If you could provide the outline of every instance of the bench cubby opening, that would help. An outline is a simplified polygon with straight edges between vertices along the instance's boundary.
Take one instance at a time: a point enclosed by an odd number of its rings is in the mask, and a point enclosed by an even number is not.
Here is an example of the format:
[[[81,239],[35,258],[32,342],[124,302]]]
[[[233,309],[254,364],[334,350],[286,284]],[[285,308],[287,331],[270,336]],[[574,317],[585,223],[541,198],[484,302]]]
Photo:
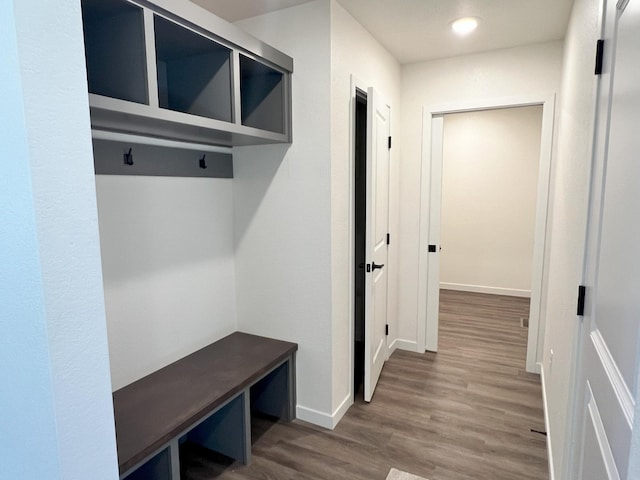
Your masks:
[[[279,419],[285,419],[290,420],[290,413],[289,409],[290,401],[289,395],[290,395],[289,383],[290,381],[289,362],[285,362],[250,387],[250,402],[252,414],[260,414]]]
[[[228,457],[245,463],[249,461],[250,440],[246,417],[248,407],[247,400],[243,394],[236,397],[186,434],[183,439]]]
[[[217,478],[236,462],[233,458],[224,455],[192,442],[186,440],[180,444],[180,480],[193,480],[207,478]]]
[[[123,0],[82,0],[82,9],[88,85],[89,93],[148,105],[148,94],[143,9]]]
[[[169,448],[165,448],[143,464],[127,476],[127,480],[172,480],[171,456]]]
[[[158,93],[159,104],[162,108],[228,122],[232,122],[231,59],[231,50],[197,33],[154,14]]]
[[[260,62],[241,54],[240,61],[241,125],[279,133],[285,133],[285,86],[283,73]]]

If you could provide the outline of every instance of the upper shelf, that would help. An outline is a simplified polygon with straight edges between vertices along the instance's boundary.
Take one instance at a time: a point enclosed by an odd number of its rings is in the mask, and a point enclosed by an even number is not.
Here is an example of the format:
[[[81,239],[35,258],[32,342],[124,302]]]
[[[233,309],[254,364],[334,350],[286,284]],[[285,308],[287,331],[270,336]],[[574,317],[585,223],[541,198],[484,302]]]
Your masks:
[[[86,58],[92,125],[94,129],[128,133],[177,140],[227,146],[291,142],[290,80],[293,67],[292,59],[196,5],[184,0],[82,0]]]

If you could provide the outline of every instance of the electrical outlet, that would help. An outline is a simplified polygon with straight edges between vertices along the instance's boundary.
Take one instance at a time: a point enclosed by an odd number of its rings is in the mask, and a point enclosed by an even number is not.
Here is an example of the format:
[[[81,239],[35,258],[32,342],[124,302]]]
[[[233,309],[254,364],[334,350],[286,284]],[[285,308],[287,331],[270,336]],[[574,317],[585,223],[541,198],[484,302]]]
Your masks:
[[[549,353],[548,366],[549,373],[551,373],[553,364],[553,359],[554,353],[553,349],[550,349]]]

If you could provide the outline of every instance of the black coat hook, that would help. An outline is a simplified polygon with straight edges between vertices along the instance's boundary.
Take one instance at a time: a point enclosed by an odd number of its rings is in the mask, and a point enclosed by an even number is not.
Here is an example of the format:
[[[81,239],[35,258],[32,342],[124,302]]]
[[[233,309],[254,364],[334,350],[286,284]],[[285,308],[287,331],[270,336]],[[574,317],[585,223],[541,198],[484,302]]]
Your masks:
[[[199,167],[202,169],[206,169],[207,167],[206,160],[205,162],[206,155],[203,155],[201,159],[199,161]]]
[[[134,164],[132,152],[132,148],[131,147],[127,153],[124,153],[124,164],[129,165],[131,165],[130,166]]]

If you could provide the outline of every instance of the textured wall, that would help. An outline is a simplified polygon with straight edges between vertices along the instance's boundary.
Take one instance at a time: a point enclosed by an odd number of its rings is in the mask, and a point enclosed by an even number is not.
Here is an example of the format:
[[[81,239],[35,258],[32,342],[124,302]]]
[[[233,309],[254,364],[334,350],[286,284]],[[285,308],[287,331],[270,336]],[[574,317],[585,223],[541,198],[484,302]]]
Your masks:
[[[300,345],[297,358],[298,417],[330,427],[332,408],[331,206],[330,109],[330,10],[328,1],[320,0],[238,22],[241,28],[293,57],[295,71],[292,79],[293,141],[291,145],[234,148],[234,208],[238,318],[239,330],[296,342]]]
[[[349,260],[351,241],[349,218],[349,209],[352,192],[351,159],[353,155],[351,105],[352,101],[351,76],[355,76],[364,88],[373,86],[391,107],[391,134],[396,140],[391,151],[389,197],[389,230],[394,241],[390,244],[387,264],[388,284],[388,307],[387,318],[390,330],[387,345],[392,346],[397,336],[397,286],[398,246],[397,237],[399,221],[398,208],[398,177],[401,146],[399,141],[400,121],[400,65],[337,1],[331,1],[332,88],[331,92],[332,110],[331,114],[332,138],[331,160],[332,250],[333,347],[333,407],[335,412],[350,392],[350,351],[351,311],[349,277],[353,267]]]
[[[3,53],[0,95],[2,99],[3,184],[1,189],[2,221],[0,258],[2,262],[0,340],[0,378],[2,382],[0,436],[3,478],[80,480],[82,479],[118,479],[102,283],[82,30],[79,1],[39,2],[21,0],[0,5],[0,49]]]
[[[529,296],[531,292],[531,281],[542,120],[542,106],[534,106],[452,114],[444,116],[444,135],[441,232],[440,273],[441,287],[498,294]]]
[[[399,337],[409,342],[417,342],[417,315],[418,297],[426,293],[417,291],[419,249],[420,192],[422,132],[422,111],[424,106],[446,104],[451,102],[476,101],[534,94],[544,96],[559,91],[562,60],[562,42],[541,44],[402,66],[401,138],[402,152],[400,164],[400,260],[398,297]]]
[[[598,21],[600,4],[599,0],[576,0],[565,40],[565,46],[562,87],[559,103],[558,132],[552,172],[552,196],[550,224],[551,245],[548,272],[548,287],[546,315],[545,347],[543,361],[544,376],[548,402],[549,434],[552,449],[553,467],[557,479],[565,478],[564,464],[568,457],[569,423],[574,407],[569,404],[569,393],[572,383],[572,372],[574,361],[574,346],[578,324],[575,313],[576,303],[576,287],[580,284],[582,276],[589,182],[591,143],[594,113],[595,78],[593,74],[594,62],[594,46],[598,37]],[[554,352],[553,367],[549,368],[552,348]]]
[[[232,179],[221,179],[100,175],[96,179],[112,383],[114,391],[223,337],[236,330],[235,276],[234,259]]]

